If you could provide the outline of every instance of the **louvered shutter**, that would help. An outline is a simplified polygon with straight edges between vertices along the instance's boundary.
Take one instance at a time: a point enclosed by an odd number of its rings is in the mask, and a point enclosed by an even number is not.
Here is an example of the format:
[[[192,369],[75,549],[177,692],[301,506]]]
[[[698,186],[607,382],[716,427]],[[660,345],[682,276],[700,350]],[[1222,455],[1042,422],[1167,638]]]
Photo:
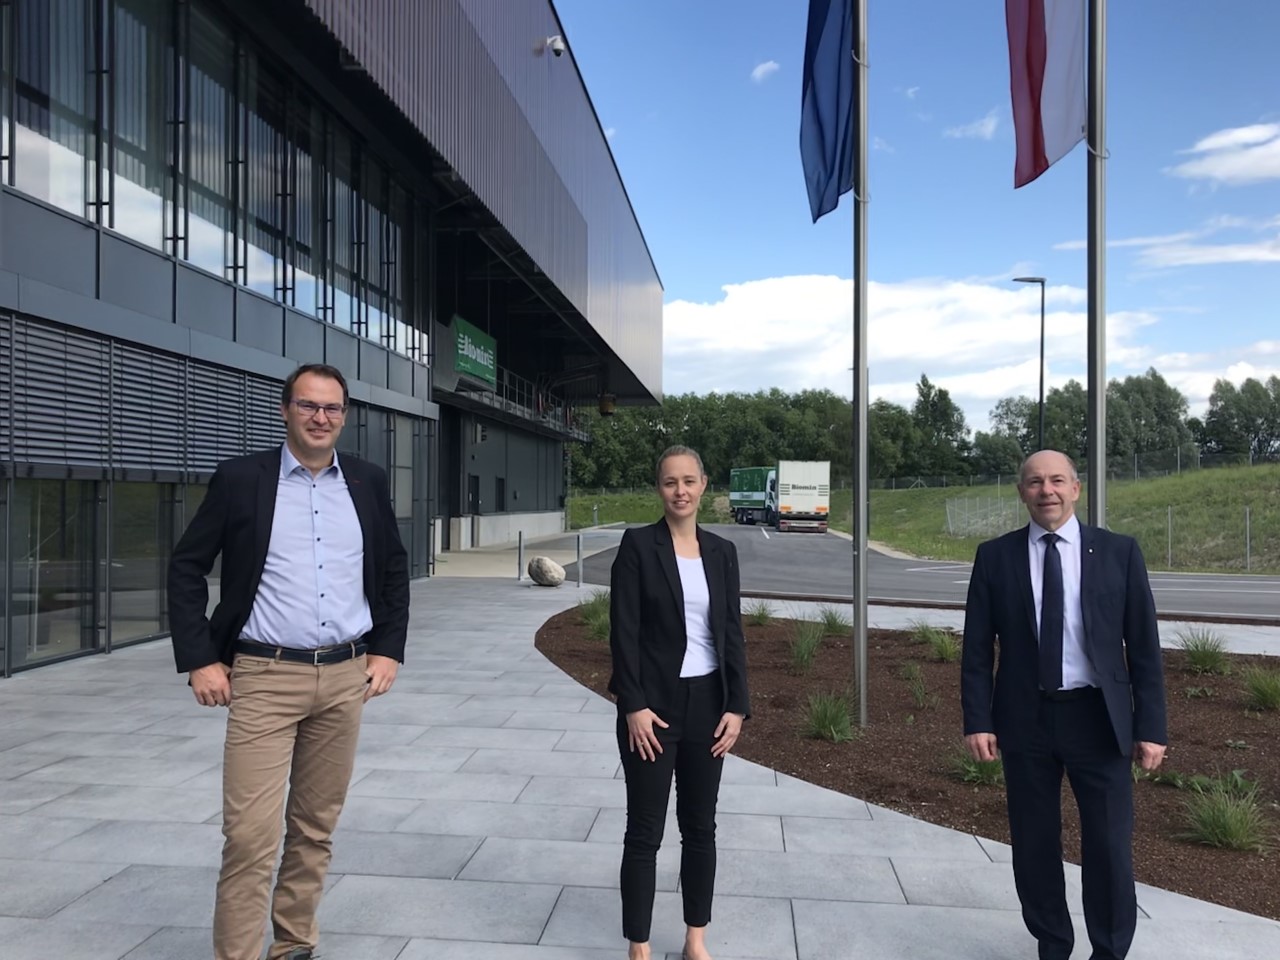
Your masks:
[[[14,376],[11,388],[14,429],[12,454],[15,460],[100,467],[108,462],[110,351],[109,342],[67,329],[19,319],[13,329]]]

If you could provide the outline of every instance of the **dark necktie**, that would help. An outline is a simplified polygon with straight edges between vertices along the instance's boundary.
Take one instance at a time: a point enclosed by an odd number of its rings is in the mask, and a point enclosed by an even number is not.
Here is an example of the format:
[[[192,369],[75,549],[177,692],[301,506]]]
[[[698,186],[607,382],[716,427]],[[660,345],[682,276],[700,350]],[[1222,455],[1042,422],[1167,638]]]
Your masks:
[[[1064,620],[1064,589],[1061,557],[1056,546],[1062,538],[1050,532],[1041,538],[1045,546],[1045,556],[1043,568],[1042,599],[1039,646],[1039,680],[1041,688],[1047,691],[1056,691],[1061,688],[1063,677],[1062,669]]]

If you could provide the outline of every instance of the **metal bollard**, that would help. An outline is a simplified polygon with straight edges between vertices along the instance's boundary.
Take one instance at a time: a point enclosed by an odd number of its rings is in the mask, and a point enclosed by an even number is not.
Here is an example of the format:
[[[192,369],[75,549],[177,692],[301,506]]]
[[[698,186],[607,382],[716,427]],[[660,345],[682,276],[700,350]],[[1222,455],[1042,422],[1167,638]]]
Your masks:
[[[577,560],[577,585],[580,590],[583,585],[583,541],[582,534],[578,533],[576,538]]]
[[[1246,572],[1251,571],[1251,507],[1246,504],[1245,511],[1245,554]]]
[[[599,504],[593,504],[592,510],[593,514],[592,526],[599,526],[598,514]]]
[[[524,554],[523,531],[518,531],[517,577],[518,581],[523,581],[524,577]]]

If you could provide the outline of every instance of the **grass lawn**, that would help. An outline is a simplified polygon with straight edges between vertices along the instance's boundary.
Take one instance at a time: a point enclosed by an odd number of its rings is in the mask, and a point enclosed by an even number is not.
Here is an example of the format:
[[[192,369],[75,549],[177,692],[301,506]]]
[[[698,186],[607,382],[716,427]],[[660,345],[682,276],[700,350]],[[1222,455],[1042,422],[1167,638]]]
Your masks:
[[[1163,570],[1246,572],[1245,507],[1250,507],[1250,572],[1280,574],[1280,464],[1263,466],[1194,470],[1169,477],[1137,481],[1119,480],[1108,483],[1108,528],[1138,538],[1150,569]],[[971,561],[978,543],[1003,530],[1021,525],[1026,519],[1013,485],[871,491],[870,538],[921,558]],[[592,525],[592,505],[598,505],[598,523],[653,521],[660,514],[656,494],[634,493],[575,496],[568,501],[573,528]],[[948,532],[947,503],[958,499],[967,501],[967,513],[1002,513],[1006,524],[969,536],[953,536]],[[852,491],[838,489],[832,496],[832,527],[847,532],[851,530]],[[700,520],[713,523],[725,515],[716,508],[723,495],[704,496]],[[1087,516],[1087,491],[1079,503],[1079,515]]]

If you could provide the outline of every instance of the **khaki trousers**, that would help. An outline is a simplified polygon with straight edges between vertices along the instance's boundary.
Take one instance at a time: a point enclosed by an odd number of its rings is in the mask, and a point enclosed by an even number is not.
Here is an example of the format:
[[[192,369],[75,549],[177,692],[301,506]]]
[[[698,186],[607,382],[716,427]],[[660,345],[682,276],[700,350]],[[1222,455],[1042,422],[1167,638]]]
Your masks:
[[[224,752],[223,791],[223,860],[217,887],[213,934],[214,960],[260,960],[272,873],[285,822],[284,848],[270,910],[274,935],[268,957],[275,960],[302,946],[314,949],[318,940],[316,915],[331,854],[331,838],[344,803],[353,768],[366,683],[365,657],[319,666],[237,655],[231,673],[231,699]]]

